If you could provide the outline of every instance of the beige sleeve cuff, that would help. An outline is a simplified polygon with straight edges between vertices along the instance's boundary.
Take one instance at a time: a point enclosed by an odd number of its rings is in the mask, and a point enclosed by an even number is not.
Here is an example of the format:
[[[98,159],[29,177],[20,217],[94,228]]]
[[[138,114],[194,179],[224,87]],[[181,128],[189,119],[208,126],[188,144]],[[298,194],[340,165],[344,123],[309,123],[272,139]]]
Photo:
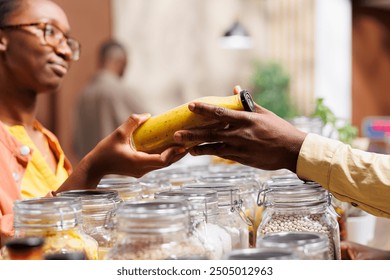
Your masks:
[[[306,137],[301,148],[298,158],[296,173],[301,178],[314,181],[318,183],[324,187],[324,188],[329,189],[329,184],[332,159],[337,150],[343,145],[341,142],[315,134],[310,133]]]

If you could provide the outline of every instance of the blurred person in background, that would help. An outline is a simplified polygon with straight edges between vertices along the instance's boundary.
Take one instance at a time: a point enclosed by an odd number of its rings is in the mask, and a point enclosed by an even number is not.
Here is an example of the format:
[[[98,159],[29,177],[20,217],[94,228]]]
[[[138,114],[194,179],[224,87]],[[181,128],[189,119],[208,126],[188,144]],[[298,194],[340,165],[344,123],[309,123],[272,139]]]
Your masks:
[[[48,0],[0,0],[0,174],[0,247],[13,233],[13,202],[20,199],[55,195],[59,192],[74,189],[94,188],[105,174],[116,174],[139,177],[150,171],[167,166],[184,156],[184,149],[176,147],[169,148],[160,154],[148,154],[135,151],[130,145],[131,134],[138,126],[149,118],[150,114],[132,115],[119,127],[103,140],[89,153],[82,159],[73,171],[55,135],[43,127],[36,118],[37,100],[38,95],[53,92],[59,88],[72,62],[78,60],[80,48],[78,41],[69,36],[70,28],[66,14],[57,4]]]
[[[76,152],[80,158],[86,155],[90,150],[94,148],[99,141],[108,135],[127,119],[130,114],[142,112],[142,108],[137,103],[134,92],[122,82],[122,78],[128,64],[128,56],[125,47],[115,40],[109,40],[102,43],[99,48],[98,65],[98,69],[80,94],[79,100],[76,111],[74,138],[74,144]]]

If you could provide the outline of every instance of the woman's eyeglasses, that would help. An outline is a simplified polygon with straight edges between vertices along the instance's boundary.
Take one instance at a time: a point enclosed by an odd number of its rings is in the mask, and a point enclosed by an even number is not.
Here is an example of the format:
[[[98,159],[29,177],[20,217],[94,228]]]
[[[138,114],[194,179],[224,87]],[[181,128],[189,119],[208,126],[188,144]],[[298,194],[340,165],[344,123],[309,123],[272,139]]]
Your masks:
[[[23,29],[24,27],[35,26],[39,29],[43,31],[43,37],[44,43],[56,49],[64,40],[70,49],[72,53],[71,59],[74,61],[78,60],[80,56],[80,51],[81,47],[78,41],[64,34],[58,27],[51,23],[47,22],[37,22],[35,23],[28,23],[24,24],[8,25],[0,26],[0,29]]]

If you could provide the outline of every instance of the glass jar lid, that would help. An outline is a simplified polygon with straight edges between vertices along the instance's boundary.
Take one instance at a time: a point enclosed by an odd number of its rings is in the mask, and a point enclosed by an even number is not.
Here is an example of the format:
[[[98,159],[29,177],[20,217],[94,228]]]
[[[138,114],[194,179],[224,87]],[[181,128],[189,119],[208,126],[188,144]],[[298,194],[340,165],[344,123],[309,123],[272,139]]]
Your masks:
[[[198,183],[184,184],[181,189],[200,189],[213,190],[217,192],[218,200],[218,206],[220,207],[224,207],[228,206],[230,207],[238,203],[240,203],[239,188],[239,187],[232,183],[222,182],[207,183],[203,182],[196,182]]]
[[[297,259],[297,257],[293,250],[288,249],[284,249],[272,248],[273,249],[265,248],[251,248],[249,249],[244,249],[234,250],[225,256],[225,259],[230,260],[278,260]]]
[[[276,233],[270,233],[266,234],[263,238],[258,240],[258,247],[272,248],[289,249],[299,250],[307,254],[311,254],[314,252],[323,252],[328,250],[329,246],[329,241],[328,236],[322,233],[306,232],[280,232]]]
[[[165,191],[156,193],[155,196],[156,199],[176,199],[185,200],[189,203],[190,209],[190,215],[193,216],[197,215],[200,213],[204,215],[205,217],[219,214],[218,213],[218,198],[217,191],[213,190],[203,189],[194,189],[188,188],[190,189],[185,189]]]
[[[163,199],[156,199],[154,200],[148,200],[122,203],[117,212],[117,221],[118,231],[121,231],[129,233],[141,234],[170,233],[180,231],[189,231],[190,223],[189,217],[188,204],[183,201]]]
[[[80,198],[82,206],[82,211],[83,215],[87,215],[89,219],[90,218],[100,219],[98,218],[106,219],[107,213],[115,212],[119,204],[122,200],[120,199],[117,191],[113,190],[72,190],[59,193],[58,196],[63,197],[73,197]]]
[[[102,190],[114,190],[118,192],[119,197],[123,200],[130,200],[140,198],[143,190],[143,188],[139,182],[135,179],[130,177],[131,178],[105,178],[100,181],[97,187],[97,189]]]
[[[293,182],[289,179],[284,179],[286,180],[275,181],[271,184],[267,184],[265,188],[259,192],[257,202],[259,206],[263,205],[267,206],[290,207],[297,206],[295,207],[308,206],[314,206],[322,204],[330,205],[330,196],[328,192],[320,185],[312,182],[304,183]]]
[[[15,229],[48,229],[61,231],[73,228],[82,223],[81,213],[82,209],[80,198],[60,197],[52,197],[48,198],[42,198],[19,200],[14,203],[14,225]]]

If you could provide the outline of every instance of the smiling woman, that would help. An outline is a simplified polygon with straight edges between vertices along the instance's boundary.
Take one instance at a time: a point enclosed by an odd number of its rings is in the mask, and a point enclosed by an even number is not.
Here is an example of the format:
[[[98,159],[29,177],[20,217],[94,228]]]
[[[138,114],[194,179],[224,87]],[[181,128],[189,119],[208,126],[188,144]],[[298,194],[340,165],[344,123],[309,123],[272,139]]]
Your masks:
[[[184,156],[182,148],[168,148],[160,154],[149,154],[137,152],[129,145],[132,132],[147,119],[148,115],[133,115],[109,136],[101,141],[79,164],[71,175],[71,165],[65,156],[56,136],[42,126],[36,118],[37,95],[52,92],[59,88],[72,62],[78,60],[80,52],[80,45],[77,40],[70,37],[70,27],[67,17],[62,8],[52,1],[46,0],[0,0],[0,175],[0,246],[5,237],[13,234],[12,224],[13,220],[12,211],[14,201],[23,198],[49,196],[61,191],[79,188],[94,188],[105,174],[118,174],[139,177],[152,170],[166,166]]]

